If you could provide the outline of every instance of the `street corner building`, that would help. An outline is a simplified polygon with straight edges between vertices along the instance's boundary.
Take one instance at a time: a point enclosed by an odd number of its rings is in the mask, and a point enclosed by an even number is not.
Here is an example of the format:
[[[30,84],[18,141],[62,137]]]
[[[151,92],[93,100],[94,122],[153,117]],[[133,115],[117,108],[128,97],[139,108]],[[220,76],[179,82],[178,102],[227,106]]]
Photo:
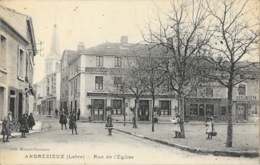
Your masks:
[[[127,36],[122,36],[120,42],[116,43],[111,43],[107,42],[90,48],[85,48],[84,43],[80,42],[78,45],[78,50],[74,51],[70,50],[64,50],[61,62],[61,104],[62,108],[69,111],[77,111],[79,108],[81,112],[81,118],[90,121],[100,121],[105,120],[108,114],[111,114],[115,121],[124,121],[124,115],[126,121],[132,121],[133,116],[133,112],[131,112],[131,108],[135,106],[135,99],[133,93],[129,90],[124,93],[125,97],[125,101],[123,104],[123,99],[120,95],[120,88],[123,74],[121,73],[129,67],[128,63],[136,54],[133,53],[134,50],[139,50],[146,49],[146,45],[129,44]],[[175,114],[176,108],[178,107],[176,97],[169,92],[165,91],[163,92],[158,92],[155,101],[155,106],[160,107],[160,121],[169,121]],[[137,119],[140,121],[152,121],[152,96],[147,92],[141,96],[139,103],[139,108],[137,114]]]
[[[1,40],[0,45],[0,60],[1,58],[0,67],[0,119],[7,115],[8,111],[12,112],[14,118],[22,117],[22,113],[28,113],[33,112],[34,100],[33,78],[34,68],[34,57],[37,53],[32,19],[31,17],[18,12],[12,9],[7,8],[3,6],[0,6],[0,36]]]

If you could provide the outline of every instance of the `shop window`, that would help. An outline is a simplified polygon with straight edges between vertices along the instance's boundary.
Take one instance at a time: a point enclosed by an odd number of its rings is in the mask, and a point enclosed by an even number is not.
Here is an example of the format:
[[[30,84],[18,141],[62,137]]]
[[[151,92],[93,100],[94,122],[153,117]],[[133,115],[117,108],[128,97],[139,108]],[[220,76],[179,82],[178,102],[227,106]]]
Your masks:
[[[1,42],[0,43],[0,50],[1,48],[0,53],[0,57],[1,61],[0,64],[0,68],[6,69],[6,38],[0,35]]]
[[[198,104],[190,104],[190,115],[197,115],[198,113]]]
[[[209,116],[213,116],[214,114],[214,105],[212,104],[207,104],[206,107],[206,115]]]
[[[248,104],[248,108],[251,114],[258,114],[258,108],[259,108],[257,104]]]
[[[120,89],[122,82],[122,77],[114,77],[114,89],[116,90],[120,90]]]
[[[96,66],[103,66],[103,56],[97,56],[96,59]]]
[[[122,100],[113,100],[113,107],[112,114],[115,115],[122,115]]]
[[[160,115],[170,115],[171,114],[170,111],[171,110],[170,107],[170,101],[160,101],[160,113],[159,111]]]
[[[206,90],[206,97],[213,97],[213,88],[211,87],[207,87]]]
[[[103,90],[103,77],[101,76],[96,76],[95,79],[95,89],[98,90]]]
[[[226,114],[226,107],[225,106],[221,106],[220,112],[220,116],[221,115],[225,116]]]
[[[244,84],[240,84],[238,88],[238,94],[241,95],[245,95],[246,93],[246,86]]]
[[[115,57],[115,67],[121,67],[122,65],[122,58],[120,57]]]

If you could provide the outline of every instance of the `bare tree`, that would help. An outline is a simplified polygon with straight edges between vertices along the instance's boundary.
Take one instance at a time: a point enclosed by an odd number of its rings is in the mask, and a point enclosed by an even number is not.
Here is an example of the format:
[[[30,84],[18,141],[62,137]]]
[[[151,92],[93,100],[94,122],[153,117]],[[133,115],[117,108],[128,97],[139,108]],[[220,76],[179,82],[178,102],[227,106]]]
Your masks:
[[[200,0],[183,0],[179,1],[171,1],[171,11],[169,12],[159,11],[163,14],[158,14],[158,19],[156,19],[156,26],[148,22],[146,30],[149,33],[142,32],[144,41],[150,44],[162,47],[165,53],[160,54],[166,59],[163,63],[165,70],[168,74],[168,80],[172,90],[176,93],[179,104],[178,108],[182,119],[184,119],[184,103],[185,97],[189,95],[199,84],[200,80],[203,75],[203,70],[200,69],[201,61],[199,57],[204,54],[208,43],[213,34],[213,31],[211,31],[210,20],[207,20],[209,14],[203,6]],[[184,128],[182,123],[181,130],[182,137],[185,137]]]
[[[145,77],[143,83],[144,84],[146,89],[151,93],[152,97],[152,132],[154,132],[154,116],[155,104],[155,100],[156,92],[159,92],[159,89],[162,84],[165,81],[164,78],[166,76],[166,72],[162,66],[161,63],[162,61],[160,57],[161,49],[157,48],[150,49],[151,44],[150,46],[146,45],[146,53],[144,53],[142,57],[137,60],[137,65],[142,73],[143,76]]]
[[[255,78],[256,74],[256,68],[253,63],[248,60],[249,54],[255,54],[259,41],[259,16],[255,19],[253,14],[251,14],[252,8],[248,8],[249,2],[248,0],[239,1],[237,0],[228,1],[224,0],[219,1],[207,1],[207,8],[209,12],[214,18],[215,26],[215,30],[214,41],[209,45],[213,55],[209,58],[208,56],[206,59],[211,65],[214,69],[208,77],[215,80],[228,89],[227,95],[228,101],[228,123],[227,134],[226,147],[232,147],[233,139],[232,112],[232,108],[233,102],[232,98],[233,88],[238,84],[249,79]]]

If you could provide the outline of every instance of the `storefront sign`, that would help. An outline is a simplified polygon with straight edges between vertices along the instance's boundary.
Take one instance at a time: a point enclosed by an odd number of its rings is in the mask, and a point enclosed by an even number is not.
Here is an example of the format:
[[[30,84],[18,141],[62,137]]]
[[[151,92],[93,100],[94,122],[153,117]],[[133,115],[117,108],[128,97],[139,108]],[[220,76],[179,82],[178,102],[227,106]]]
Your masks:
[[[250,101],[257,100],[256,96],[237,96],[237,101]]]
[[[112,68],[98,67],[85,67],[85,72],[88,73],[111,73],[115,74],[113,73],[118,73],[123,71],[123,68]]]

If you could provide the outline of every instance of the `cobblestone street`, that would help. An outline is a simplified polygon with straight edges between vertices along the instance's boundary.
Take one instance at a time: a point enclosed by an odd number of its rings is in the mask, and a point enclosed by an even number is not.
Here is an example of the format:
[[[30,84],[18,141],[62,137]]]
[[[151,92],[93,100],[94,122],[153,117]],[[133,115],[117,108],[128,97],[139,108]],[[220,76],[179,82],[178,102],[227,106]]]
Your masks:
[[[239,164],[258,164],[258,159],[246,158],[221,157],[198,155],[194,154],[156,143],[128,135],[117,131],[113,131],[113,136],[108,136],[108,132],[104,128],[104,123],[78,123],[78,135],[72,135],[70,130],[61,130],[58,119],[52,118],[43,118],[44,121],[43,125],[43,129],[42,133],[27,135],[27,138],[22,139],[19,137],[10,139],[10,143],[0,143],[1,147],[1,159],[8,158],[8,160],[3,160],[9,164],[18,164],[21,160],[27,164],[45,164],[62,162],[66,164],[133,164],[142,162],[142,164]],[[50,159],[52,154],[56,155],[55,158]],[[115,126],[120,125],[123,123],[116,123]],[[13,155],[15,155],[12,160],[9,157]]]

